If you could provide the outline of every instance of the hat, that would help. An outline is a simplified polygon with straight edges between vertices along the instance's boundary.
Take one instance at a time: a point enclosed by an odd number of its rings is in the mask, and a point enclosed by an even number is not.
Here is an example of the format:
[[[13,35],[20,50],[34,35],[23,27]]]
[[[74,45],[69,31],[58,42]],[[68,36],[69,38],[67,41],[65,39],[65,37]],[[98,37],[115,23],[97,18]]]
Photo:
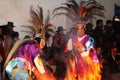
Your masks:
[[[84,29],[86,25],[87,24],[83,21],[78,21],[80,22],[76,22],[74,26],[78,29],[82,29],[80,28]]]
[[[65,29],[64,30],[62,26],[60,26],[58,27],[56,32],[62,31],[66,30]]]
[[[7,25],[9,27],[15,27],[13,23],[14,22],[8,22]]]

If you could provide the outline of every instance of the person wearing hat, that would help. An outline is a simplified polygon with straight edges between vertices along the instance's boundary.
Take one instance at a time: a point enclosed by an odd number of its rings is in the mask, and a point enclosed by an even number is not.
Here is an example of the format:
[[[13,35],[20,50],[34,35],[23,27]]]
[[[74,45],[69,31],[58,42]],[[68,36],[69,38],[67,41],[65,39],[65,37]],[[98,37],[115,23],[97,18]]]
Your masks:
[[[73,71],[77,73],[75,73],[75,77],[77,74],[77,78],[82,79],[82,80],[86,79],[90,80],[88,79],[89,77],[87,76],[91,75],[92,76],[91,78],[100,80],[101,79],[96,76],[95,75],[95,74],[100,75],[99,73],[99,69],[98,72],[94,72],[97,67],[97,69],[101,68],[97,66],[99,66],[99,60],[98,60],[94,46],[94,39],[89,35],[85,34],[85,30],[86,24],[84,21],[80,21],[76,23],[75,23],[74,27],[76,31],[76,35],[73,34],[73,36],[77,36],[74,38],[71,37],[68,41],[67,46],[65,50],[71,51],[75,60],[75,63],[76,71]],[[95,64],[94,66],[92,65]],[[90,72],[93,71],[92,73]],[[71,46],[73,47],[70,47]]]
[[[8,21],[7,26],[9,29],[9,34],[12,34],[14,32],[13,29],[15,27],[13,22],[9,22]]]
[[[4,42],[5,56],[7,57],[8,54],[11,49],[13,44],[11,43],[13,42],[12,39],[13,41],[12,36],[13,35],[15,31],[12,29],[15,27],[13,22],[9,21],[8,23],[7,21],[6,28],[6,34],[4,36],[4,40],[5,38]]]
[[[61,49],[64,50],[65,44],[65,37],[64,30],[62,26],[58,26],[56,33],[53,38],[53,41],[52,46],[59,48],[63,48]]]

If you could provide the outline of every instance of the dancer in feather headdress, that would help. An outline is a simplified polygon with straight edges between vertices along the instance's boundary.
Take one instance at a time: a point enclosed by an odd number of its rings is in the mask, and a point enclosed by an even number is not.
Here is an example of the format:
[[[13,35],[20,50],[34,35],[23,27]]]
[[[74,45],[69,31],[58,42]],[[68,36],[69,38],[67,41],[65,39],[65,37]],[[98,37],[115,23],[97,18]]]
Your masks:
[[[42,49],[45,45],[45,28],[43,22],[43,12],[41,7],[38,7],[39,9],[38,13],[31,8],[31,13],[32,21],[31,19],[32,26],[28,26],[29,28],[30,29],[34,31],[34,35],[36,35],[32,38],[25,39],[17,41],[10,52],[6,60],[4,65],[3,76],[3,80],[5,80],[6,76],[5,78],[5,73],[7,73],[9,79],[12,80],[52,80],[50,79],[54,80],[54,77],[52,77],[52,74],[47,71],[46,72],[45,64],[44,66],[42,58],[43,54]]]
[[[69,65],[68,68],[72,66],[73,69],[72,70],[68,70],[66,80],[97,80],[101,80],[100,69],[99,62],[97,57],[96,52],[94,48],[94,41],[92,37],[88,35],[85,34],[84,30],[86,25],[86,21],[93,19],[96,16],[104,17],[104,6],[103,6],[94,0],[82,1],[79,4],[75,1],[77,0],[68,0],[68,2],[64,3],[63,3],[61,7],[55,8],[53,12],[55,18],[58,15],[65,15],[69,17],[72,21],[75,21],[75,23],[71,31],[75,31],[74,32],[70,32],[70,39],[68,39],[68,45],[65,50],[66,53],[68,49],[68,53],[70,50],[72,54],[73,52],[74,61],[75,65]]]

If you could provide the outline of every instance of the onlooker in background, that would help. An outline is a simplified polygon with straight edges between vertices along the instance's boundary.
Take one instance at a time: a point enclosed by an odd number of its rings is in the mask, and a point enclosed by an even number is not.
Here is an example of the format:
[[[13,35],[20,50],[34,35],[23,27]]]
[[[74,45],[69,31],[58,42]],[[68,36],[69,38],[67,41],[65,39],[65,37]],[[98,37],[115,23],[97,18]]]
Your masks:
[[[85,34],[87,34],[91,36],[92,38],[94,36],[93,27],[94,25],[91,23],[87,23],[85,29]]]
[[[113,24],[112,26],[112,21],[111,20],[107,20],[106,23],[106,25],[104,27],[106,37],[108,40],[108,41],[112,39],[114,33]]]
[[[94,30],[94,34],[95,36],[94,37],[95,41],[95,45],[101,45],[103,48],[104,44],[103,46],[104,42],[104,32],[105,34],[103,27],[104,29],[103,20],[102,19],[98,19],[96,22],[96,26]]]
[[[96,48],[96,52],[100,63],[101,71],[102,79],[100,80],[109,80],[108,72],[109,72],[108,66],[106,64],[106,60],[107,54],[104,52],[102,47],[98,45]]]
[[[4,43],[5,54],[6,58],[8,54],[12,47],[12,40],[11,36],[14,32],[13,28],[15,27],[13,22],[8,22],[6,26],[6,33],[5,31],[6,34],[4,36],[4,40],[5,38]]]
[[[55,48],[59,48],[64,51],[65,45],[65,37],[64,30],[62,26],[59,26],[56,32],[58,32],[54,35],[53,40],[52,46],[57,47]]]
[[[101,65],[102,66],[105,61],[106,56],[107,56],[103,51],[102,47],[101,46],[97,46],[96,49],[96,53],[98,58]]]
[[[66,41],[65,36],[63,26],[58,26],[56,33],[57,32],[55,35],[54,34],[52,46],[53,54],[55,58],[56,69],[55,74],[54,74],[57,79],[58,80],[63,80],[63,78],[64,78],[66,74],[65,75],[66,69],[65,58],[64,54],[65,44],[65,39]]]
[[[113,15],[113,27],[116,35],[118,35],[120,33],[119,29],[120,31],[120,16],[119,15],[115,15],[114,17]]]
[[[12,41],[12,46],[13,46],[15,42],[19,40],[19,33],[15,31],[15,33],[14,31],[11,35]]]
[[[116,61],[116,56],[118,55],[118,51],[117,47],[112,47],[111,50],[111,52],[107,59],[107,64],[109,69],[109,73],[107,75],[111,78],[108,80],[119,80],[120,78],[119,74],[120,76],[120,73],[117,62]]]
[[[107,20],[105,26],[104,25],[105,34],[104,38],[105,37],[104,39],[105,45],[104,49],[107,53],[110,52],[110,49],[113,44],[112,44],[114,40],[115,42],[116,37],[115,39],[114,31],[113,27],[112,22],[111,20]]]

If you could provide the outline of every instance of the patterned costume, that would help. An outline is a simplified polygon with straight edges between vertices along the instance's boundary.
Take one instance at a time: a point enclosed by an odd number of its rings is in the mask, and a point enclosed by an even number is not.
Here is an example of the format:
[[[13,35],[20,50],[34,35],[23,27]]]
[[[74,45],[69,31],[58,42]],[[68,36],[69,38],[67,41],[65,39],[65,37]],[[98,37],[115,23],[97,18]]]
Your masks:
[[[99,80],[101,79],[100,72],[100,68],[99,61],[97,57],[96,52],[94,48],[94,39],[88,35],[87,36],[84,32],[85,23],[81,21],[81,22],[76,23],[75,26],[77,34],[78,35],[73,35],[73,37],[70,37],[69,41],[68,39],[68,44],[66,45],[68,45],[66,49],[71,50],[74,57],[75,67],[74,65],[75,69],[74,68],[72,69],[76,71],[72,71],[75,73],[75,77],[77,77],[77,80]]]
[[[13,57],[9,62],[6,67],[6,71],[9,78],[10,79],[19,80],[23,79],[24,80],[24,79],[28,80],[32,80],[32,76],[31,72],[34,67],[41,68],[38,70],[40,73],[44,73],[45,71],[43,65],[41,60],[40,62],[40,58],[39,56],[41,55],[42,51],[39,46],[39,43],[37,43],[33,40],[29,40],[31,41],[28,41],[24,43],[19,47],[17,51],[13,56]],[[40,63],[42,64],[39,64]]]

